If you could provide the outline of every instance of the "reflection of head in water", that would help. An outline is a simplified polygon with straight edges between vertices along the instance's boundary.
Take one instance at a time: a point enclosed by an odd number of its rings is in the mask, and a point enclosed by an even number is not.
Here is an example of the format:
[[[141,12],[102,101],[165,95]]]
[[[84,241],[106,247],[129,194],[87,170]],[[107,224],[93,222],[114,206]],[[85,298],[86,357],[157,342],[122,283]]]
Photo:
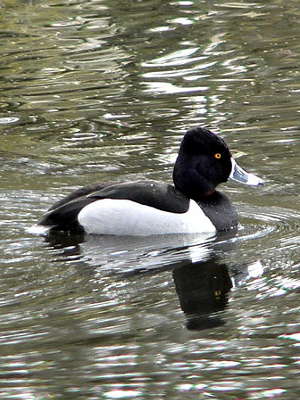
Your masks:
[[[231,280],[229,276],[227,266],[219,263],[214,260],[209,260],[203,262],[189,263],[174,269],[173,274],[176,289],[179,299],[181,308],[187,317],[187,329],[205,329],[223,325],[224,321],[217,315],[211,315],[218,311],[223,310],[226,306],[228,299],[227,295],[232,286]]]

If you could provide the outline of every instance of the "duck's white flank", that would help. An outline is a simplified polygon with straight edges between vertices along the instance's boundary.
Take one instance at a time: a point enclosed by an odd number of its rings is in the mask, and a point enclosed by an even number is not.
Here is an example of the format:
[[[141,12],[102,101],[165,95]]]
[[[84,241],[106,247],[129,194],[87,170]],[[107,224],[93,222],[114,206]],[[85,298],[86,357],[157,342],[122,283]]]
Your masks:
[[[94,202],[83,208],[78,215],[78,220],[87,233],[94,234],[119,235],[128,235],[141,236],[162,234],[216,232],[215,227],[195,201],[191,200],[189,210],[185,213],[172,213],[160,210],[128,200],[108,199],[102,199]]]

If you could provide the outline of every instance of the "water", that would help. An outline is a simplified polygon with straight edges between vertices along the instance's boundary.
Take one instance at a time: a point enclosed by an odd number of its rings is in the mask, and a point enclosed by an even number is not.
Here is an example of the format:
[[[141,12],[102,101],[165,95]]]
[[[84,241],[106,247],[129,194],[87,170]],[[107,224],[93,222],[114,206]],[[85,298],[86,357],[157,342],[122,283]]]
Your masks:
[[[299,384],[299,158],[299,6],[298,1],[167,1],[68,1],[64,0],[28,1],[3,0],[0,5],[0,125],[1,229],[0,234],[1,286],[0,341],[0,396],[4,399],[217,399],[297,399],[300,393]],[[256,189],[229,184],[222,187],[238,208],[242,225],[236,234],[215,237],[177,236],[145,238],[87,238],[64,235],[46,238],[30,234],[29,229],[52,203],[75,188],[93,181],[119,181],[149,178],[170,181],[173,164],[183,132],[198,124],[222,133],[243,167],[265,179],[266,186]]]

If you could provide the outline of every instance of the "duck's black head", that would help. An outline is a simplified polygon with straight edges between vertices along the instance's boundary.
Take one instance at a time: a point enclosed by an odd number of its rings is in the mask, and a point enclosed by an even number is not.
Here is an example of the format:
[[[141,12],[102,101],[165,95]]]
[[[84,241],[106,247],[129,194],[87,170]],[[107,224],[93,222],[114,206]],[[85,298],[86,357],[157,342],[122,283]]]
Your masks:
[[[231,152],[225,142],[220,137],[206,129],[197,127],[187,131],[182,141],[177,159],[174,167],[173,178],[176,189],[177,189],[190,198],[198,200],[214,192],[217,185],[228,180],[232,170]]]

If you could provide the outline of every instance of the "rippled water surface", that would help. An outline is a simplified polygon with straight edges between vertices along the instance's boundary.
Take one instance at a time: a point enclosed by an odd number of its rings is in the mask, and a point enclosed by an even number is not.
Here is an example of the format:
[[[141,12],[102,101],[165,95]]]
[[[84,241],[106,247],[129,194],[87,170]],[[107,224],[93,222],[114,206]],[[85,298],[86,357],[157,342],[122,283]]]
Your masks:
[[[0,5],[0,215],[1,304],[0,323],[0,397],[4,399],[206,399],[231,400],[272,398],[293,400],[299,398],[300,335],[299,306],[300,275],[299,228],[300,211],[299,200],[300,10],[298,0],[249,1],[75,0],[1,0]],[[173,164],[184,130],[197,125],[206,126],[222,134],[243,166],[266,180],[266,186],[256,189],[229,184],[222,187],[239,209],[241,225],[237,233],[218,236],[172,236],[144,238],[57,236],[44,237],[33,235],[29,229],[52,203],[79,186],[97,181],[118,181],[151,178],[170,182]]]

